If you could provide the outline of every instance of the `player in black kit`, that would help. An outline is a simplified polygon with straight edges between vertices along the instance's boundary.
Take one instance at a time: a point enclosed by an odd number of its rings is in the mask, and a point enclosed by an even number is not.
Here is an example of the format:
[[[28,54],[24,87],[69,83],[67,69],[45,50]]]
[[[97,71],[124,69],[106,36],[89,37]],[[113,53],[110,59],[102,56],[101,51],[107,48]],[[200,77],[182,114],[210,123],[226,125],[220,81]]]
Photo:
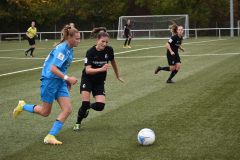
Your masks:
[[[130,20],[127,20],[127,24],[124,25],[124,37],[126,38],[123,48],[131,48],[130,44],[131,42],[132,37],[130,27],[131,27],[130,22]]]
[[[73,130],[75,131],[79,131],[82,120],[88,116],[88,111],[90,108],[96,111],[100,111],[104,110],[105,104],[105,92],[104,85],[109,67],[108,61],[109,62],[110,61],[114,71],[117,79],[122,82],[124,82],[119,73],[118,68],[116,62],[114,58],[114,52],[112,47],[108,45],[109,38],[109,34],[106,32],[106,28],[102,27],[98,27],[100,28],[94,28],[92,32],[94,33],[98,33],[97,36],[97,40],[96,44],[87,51],[85,59],[85,67],[82,72],[81,82],[80,87],[80,91],[82,100],[82,104],[78,112],[76,125],[75,123]],[[90,96],[91,92],[95,99],[95,103],[90,104]]]
[[[162,67],[158,66],[156,68],[154,73],[156,74],[160,71],[162,70],[167,71],[171,71],[171,73],[167,81],[165,82],[169,83],[173,83],[172,79],[177,73],[180,69],[181,65],[181,60],[178,51],[179,48],[182,51],[184,51],[184,47],[183,49],[181,45],[182,43],[183,37],[183,33],[184,31],[183,26],[177,26],[176,24],[172,24],[170,29],[171,29],[172,34],[173,34],[169,40],[166,44],[167,52],[167,58],[169,66]]]

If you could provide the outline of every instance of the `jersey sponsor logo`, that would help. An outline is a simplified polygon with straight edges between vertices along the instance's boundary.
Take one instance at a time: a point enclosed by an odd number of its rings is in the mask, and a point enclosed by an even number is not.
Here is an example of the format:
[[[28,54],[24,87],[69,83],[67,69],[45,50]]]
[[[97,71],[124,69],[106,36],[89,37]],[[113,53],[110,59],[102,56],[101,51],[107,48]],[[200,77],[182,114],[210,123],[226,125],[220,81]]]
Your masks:
[[[108,59],[108,55],[106,53],[105,55],[105,59]]]
[[[88,59],[86,57],[84,60],[85,65],[88,61]]]
[[[59,53],[57,57],[59,60],[63,61],[64,57],[65,57],[63,53]]]
[[[102,65],[109,63],[106,61],[92,61],[93,64],[97,66],[104,66]]]
[[[84,84],[83,83],[82,88],[86,88],[86,84]]]
[[[170,38],[168,42],[171,43],[174,41],[171,39]]]

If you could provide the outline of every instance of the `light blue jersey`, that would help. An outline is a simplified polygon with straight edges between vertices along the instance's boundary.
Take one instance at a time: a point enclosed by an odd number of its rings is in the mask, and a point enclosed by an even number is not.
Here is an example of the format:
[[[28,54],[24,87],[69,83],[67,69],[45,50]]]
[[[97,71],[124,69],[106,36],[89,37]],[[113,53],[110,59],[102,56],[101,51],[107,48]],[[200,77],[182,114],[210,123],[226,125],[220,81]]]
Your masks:
[[[60,78],[54,74],[50,71],[52,65],[54,65],[64,74],[66,74],[67,70],[71,63],[73,59],[73,48],[69,48],[67,42],[63,42],[56,46],[50,53],[46,59],[43,66],[42,72],[41,79],[46,78],[50,79],[55,78]]]

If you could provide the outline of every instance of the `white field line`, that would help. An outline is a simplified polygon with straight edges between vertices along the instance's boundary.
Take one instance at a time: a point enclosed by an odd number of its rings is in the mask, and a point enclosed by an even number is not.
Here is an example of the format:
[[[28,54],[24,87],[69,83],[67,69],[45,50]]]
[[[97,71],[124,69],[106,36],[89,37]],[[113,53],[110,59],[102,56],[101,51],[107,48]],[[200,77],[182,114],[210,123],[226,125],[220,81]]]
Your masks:
[[[13,50],[0,50],[0,52],[7,52],[20,51],[26,51],[26,49],[15,49]],[[49,50],[53,48],[36,48],[39,50],[45,50],[49,49]]]
[[[157,46],[153,47],[150,47],[137,49],[125,51],[115,53],[115,55],[123,54],[126,53],[139,51],[143,50],[147,50],[152,49],[166,47],[164,46]],[[38,67],[34,68],[23,70],[12,72],[7,73],[3,74],[0,74],[0,78],[1,77],[9,75],[13,75],[14,74],[26,72],[34,70],[42,69],[44,67]],[[227,39],[219,39],[217,40],[212,40],[204,41],[194,42],[184,43],[184,45],[192,44],[203,43],[216,41],[225,40]],[[83,59],[77,59],[79,60],[74,60],[73,63],[83,61]],[[0,58],[4,58],[5,57],[0,57]],[[33,59],[37,59],[35,58],[30,58]],[[17,58],[16,56],[15,59]],[[8,58],[10,58],[9,56]]]
[[[181,54],[181,57],[196,57],[211,56],[221,56],[236,55],[240,55],[240,53],[223,53],[221,54],[196,54],[198,55],[194,54],[196,55]],[[143,59],[148,58],[163,58],[167,56],[135,56],[127,57],[123,56],[125,57],[117,57],[115,58],[122,59],[138,59],[145,58]]]
[[[11,75],[19,73],[31,71],[41,69],[44,67],[37,67],[35,68],[34,68],[23,70],[12,72],[7,73],[3,74],[0,75],[0,77],[7,76],[7,75]],[[76,62],[82,61],[85,59],[81,59],[73,61],[73,63]]]
[[[8,52],[21,51],[26,51],[26,49],[12,49],[14,50],[8,49],[3,50],[5,49],[1,50],[0,51],[1,52]],[[40,48],[36,47],[37,50],[51,50],[54,48]],[[88,48],[89,46],[90,45],[86,46],[88,45],[81,45],[81,48]]]
[[[34,68],[23,70],[13,72],[5,73],[6,74],[1,74],[0,77],[14,74],[25,72],[35,70],[43,68],[41,67],[37,67],[35,68]]]
[[[4,59],[17,60],[28,60],[26,59],[31,60],[43,60],[46,58],[33,57],[35,58],[28,57],[22,58],[24,57],[0,57],[0,59]]]

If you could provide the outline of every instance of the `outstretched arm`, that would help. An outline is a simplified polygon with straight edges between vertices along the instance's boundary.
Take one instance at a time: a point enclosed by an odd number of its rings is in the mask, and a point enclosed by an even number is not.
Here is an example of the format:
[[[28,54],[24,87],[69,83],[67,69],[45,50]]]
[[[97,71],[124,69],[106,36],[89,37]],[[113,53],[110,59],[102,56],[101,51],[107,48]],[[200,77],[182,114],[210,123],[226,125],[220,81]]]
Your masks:
[[[181,46],[179,46],[179,49],[184,52],[186,50]]]
[[[124,81],[120,75],[119,74],[118,68],[115,60],[113,59],[111,62],[111,64],[112,66],[117,79],[120,81],[124,83]]]

